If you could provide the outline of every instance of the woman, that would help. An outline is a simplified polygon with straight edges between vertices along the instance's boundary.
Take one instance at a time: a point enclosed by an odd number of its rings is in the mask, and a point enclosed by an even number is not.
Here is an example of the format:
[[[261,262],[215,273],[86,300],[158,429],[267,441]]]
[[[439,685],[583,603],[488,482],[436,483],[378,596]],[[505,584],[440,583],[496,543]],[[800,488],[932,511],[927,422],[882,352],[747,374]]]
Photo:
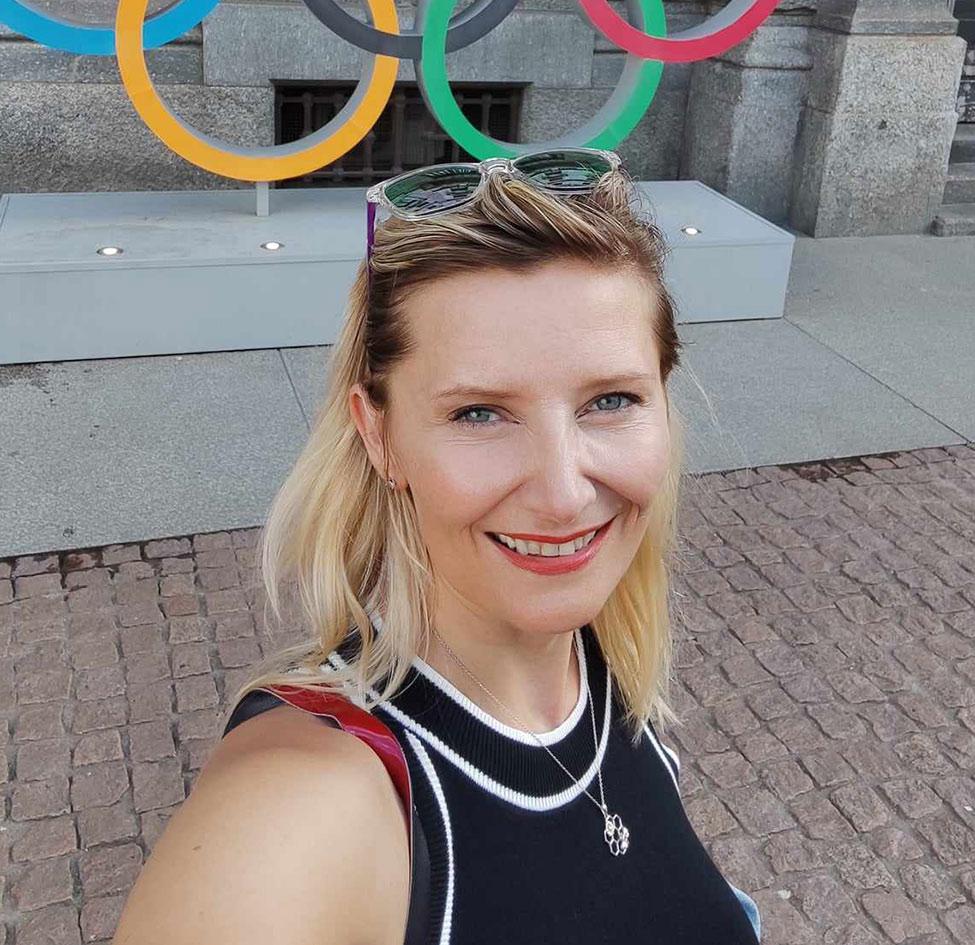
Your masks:
[[[679,360],[674,307],[662,280],[662,236],[633,212],[634,190],[614,153],[574,149],[409,173],[369,192],[369,256],[354,285],[344,329],[332,357],[330,387],[306,446],[274,503],[263,536],[262,564],[270,603],[280,617],[280,587],[295,586],[311,642],[276,655],[234,698],[224,736],[157,844],[120,918],[117,943],[271,942],[298,945],[663,942],[669,945],[751,945],[761,937],[756,904],[722,877],[687,820],[678,792],[678,760],[653,727],[676,720],[667,697],[672,644],[668,615],[668,574],[682,454],[678,417],[669,404],[667,381]],[[376,732],[389,733],[409,775],[405,791],[384,757]],[[393,213],[372,239],[373,208],[379,201]]]

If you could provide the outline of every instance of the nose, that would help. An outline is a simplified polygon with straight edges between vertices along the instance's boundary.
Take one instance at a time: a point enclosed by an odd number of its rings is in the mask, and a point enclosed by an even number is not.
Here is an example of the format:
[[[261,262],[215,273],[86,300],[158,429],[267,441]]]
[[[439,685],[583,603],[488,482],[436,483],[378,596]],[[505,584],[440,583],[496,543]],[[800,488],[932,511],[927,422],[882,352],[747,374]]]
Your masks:
[[[532,433],[528,456],[529,466],[521,497],[525,513],[532,518],[533,527],[554,532],[577,525],[584,524],[585,512],[597,496],[584,435],[573,415],[566,418],[551,418],[542,426],[537,426]]]

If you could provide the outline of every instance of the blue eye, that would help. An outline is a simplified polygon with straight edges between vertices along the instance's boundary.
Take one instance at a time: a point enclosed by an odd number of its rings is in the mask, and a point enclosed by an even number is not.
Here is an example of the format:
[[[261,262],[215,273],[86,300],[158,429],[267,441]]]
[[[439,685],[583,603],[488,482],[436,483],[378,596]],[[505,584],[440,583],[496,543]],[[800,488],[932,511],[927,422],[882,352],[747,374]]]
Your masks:
[[[487,413],[498,413],[494,409],[478,404],[468,407],[464,407],[451,415],[450,419],[455,423],[459,423],[467,427],[484,427],[494,425],[489,421],[481,422],[469,419],[470,414]],[[593,401],[594,405],[603,401],[618,398],[625,398],[630,403],[624,403],[615,409],[603,410],[596,409],[596,413],[620,413],[635,404],[643,403],[643,399],[634,394],[628,394],[622,391],[615,391],[610,394],[604,394]]]
[[[481,426],[489,424],[469,419],[470,415],[475,414],[493,414],[495,412],[489,408],[481,406],[466,407],[451,416],[451,420],[468,426]]]
[[[611,407],[605,411],[597,407],[597,412],[617,412],[621,409],[625,409],[632,404],[641,402],[636,396],[622,392],[613,392],[600,397],[593,403],[598,405],[599,403],[607,401],[618,401],[624,397],[630,403],[624,403],[615,408]]]

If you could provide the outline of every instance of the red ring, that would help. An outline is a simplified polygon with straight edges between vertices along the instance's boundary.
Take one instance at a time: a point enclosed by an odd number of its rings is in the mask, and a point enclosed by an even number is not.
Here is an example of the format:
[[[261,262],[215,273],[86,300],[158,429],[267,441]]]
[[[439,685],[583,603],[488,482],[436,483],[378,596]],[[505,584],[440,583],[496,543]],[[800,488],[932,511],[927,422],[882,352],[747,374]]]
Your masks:
[[[689,62],[719,55],[745,39],[772,14],[779,0],[733,0],[721,11],[702,24],[666,37],[650,36],[627,22],[611,8],[607,0],[579,0],[580,5],[595,28],[619,48],[641,58],[669,62]],[[729,25],[698,35],[714,19],[723,19],[729,12],[734,13],[734,7],[742,7],[740,14]]]

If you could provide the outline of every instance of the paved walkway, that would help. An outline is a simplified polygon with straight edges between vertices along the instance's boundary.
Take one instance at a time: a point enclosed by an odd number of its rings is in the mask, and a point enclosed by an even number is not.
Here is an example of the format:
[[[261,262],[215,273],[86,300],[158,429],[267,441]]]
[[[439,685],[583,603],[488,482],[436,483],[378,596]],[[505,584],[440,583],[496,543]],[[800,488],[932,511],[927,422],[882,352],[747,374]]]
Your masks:
[[[972,945],[975,933],[975,448],[971,444],[787,467],[775,466],[689,478],[681,516],[680,623],[678,707],[685,722],[668,739],[682,751],[682,794],[693,823],[723,871],[758,901],[764,921],[763,945]],[[262,654],[296,638],[293,629],[271,633],[262,623],[252,528],[0,561],[0,745],[6,745],[3,904],[0,945],[73,945],[110,940],[123,901],[167,819],[188,792],[221,727],[227,697]]]

